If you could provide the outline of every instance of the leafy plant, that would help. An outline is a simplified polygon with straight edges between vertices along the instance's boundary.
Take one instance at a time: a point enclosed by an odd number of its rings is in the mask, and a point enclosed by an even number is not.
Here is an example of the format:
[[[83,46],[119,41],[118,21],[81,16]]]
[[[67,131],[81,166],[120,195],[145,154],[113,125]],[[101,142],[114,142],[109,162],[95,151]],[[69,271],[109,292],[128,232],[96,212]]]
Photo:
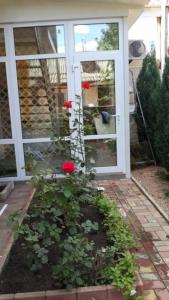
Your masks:
[[[53,275],[56,280],[62,281],[64,286],[68,289],[75,287],[82,286],[88,284],[88,274],[90,273],[92,266],[92,255],[89,254],[92,252],[94,246],[93,242],[89,242],[87,238],[86,238],[81,235],[76,235],[72,236],[68,236],[64,241],[60,243],[59,248],[61,256],[57,264],[53,268]]]
[[[96,198],[95,203],[99,209],[100,211],[104,216],[104,223],[107,229],[107,235],[109,240],[113,242],[117,252],[121,252],[121,250],[123,254],[125,250],[130,249],[134,247],[135,243],[132,235],[126,223],[125,224],[118,209],[116,203],[110,203],[105,197],[101,196],[100,198],[99,194]]]
[[[102,276],[107,279],[108,278],[110,283],[114,285],[118,290],[123,291],[126,298],[127,299],[129,298],[131,291],[132,290],[135,278],[136,265],[134,260],[133,255],[128,252],[124,252],[123,258],[122,256],[119,261],[115,266],[107,265],[102,271]]]

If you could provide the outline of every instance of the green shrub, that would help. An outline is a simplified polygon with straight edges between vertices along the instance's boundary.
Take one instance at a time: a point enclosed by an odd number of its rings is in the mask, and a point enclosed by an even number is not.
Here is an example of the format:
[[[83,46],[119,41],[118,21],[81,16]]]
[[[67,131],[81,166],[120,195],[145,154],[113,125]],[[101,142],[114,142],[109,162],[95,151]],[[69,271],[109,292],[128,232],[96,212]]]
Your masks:
[[[142,68],[138,77],[137,83],[137,87],[138,93],[145,119],[147,127],[146,129],[154,149],[155,147],[156,141],[156,133],[158,125],[157,124],[157,116],[160,112],[159,104],[160,102],[160,89],[161,83],[159,70],[156,63],[155,54],[148,54],[144,59]],[[139,106],[138,107],[136,117],[138,128],[139,140],[142,142],[147,139],[144,125]]]
[[[162,79],[161,92],[161,98],[158,106],[157,121],[156,140],[155,138],[156,146],[156,151],[157,155],[160,165],[164,166],[168,171],[169,169],[169,58],[166,58],[165,66]]]

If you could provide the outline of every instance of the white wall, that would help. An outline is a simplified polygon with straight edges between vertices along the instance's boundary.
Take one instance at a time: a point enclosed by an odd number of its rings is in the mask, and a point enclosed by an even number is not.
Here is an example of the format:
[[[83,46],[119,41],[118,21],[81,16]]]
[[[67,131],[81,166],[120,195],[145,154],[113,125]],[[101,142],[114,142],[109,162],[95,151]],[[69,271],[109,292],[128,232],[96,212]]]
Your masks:
[[[72,1],[65,1],[57,2],[53,0],[39,0],[38,2],[31,0],[27,1],[21,0],[23,1],[18,0],[14,1],[11,1],[13,3],[9,3],[10,1],[8,1],[4,4],[0,4],[0,23],[19,22],[39,21],[46,20],[59,20],[87,18],[100,17],[109,17],[116,16],[120,17],[123,16],[127,16],[128,12],[128,8],[124,5],[113,5],[110,3],[98,3],[96,6],[96,3],[92,3],[92,1],[89,3],[85,1],[82,3],[77,2],[76,0]]]

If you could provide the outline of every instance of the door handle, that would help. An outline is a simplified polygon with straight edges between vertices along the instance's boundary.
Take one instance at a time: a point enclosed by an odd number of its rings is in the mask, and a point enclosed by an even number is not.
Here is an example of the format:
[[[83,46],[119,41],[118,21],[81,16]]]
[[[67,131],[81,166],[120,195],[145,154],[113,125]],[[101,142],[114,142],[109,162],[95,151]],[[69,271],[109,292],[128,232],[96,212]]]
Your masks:
[[[73,64],[72,67],[72,72],[76,71],[74,70],[77,69],[79,68],[79,65],[77,64]]]

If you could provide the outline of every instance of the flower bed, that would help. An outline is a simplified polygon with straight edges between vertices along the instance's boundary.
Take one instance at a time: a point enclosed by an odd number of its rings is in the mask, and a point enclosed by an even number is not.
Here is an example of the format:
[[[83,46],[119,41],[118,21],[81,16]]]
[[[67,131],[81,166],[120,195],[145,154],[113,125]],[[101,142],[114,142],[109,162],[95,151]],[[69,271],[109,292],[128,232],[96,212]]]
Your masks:
[[[120,290],[129,295],[134,282],[135,270],[135,264],[133,256],[128,252],[133,246],[133,239],[127,226],[123,221],[115,203],[111,203],[90,185],[86,179],[87,175],[77,175],[73,173],[66,176],[64,180],[53,182],[49,182],[45,180],[40,176],[36,181],[38,191],[35,196],[31,207],[26,215],[22,225],[17,225],[17,218],[21,217],[16,213],[10,217],[10,222],[14,222],[14,230],[17,240],[11,252],[10,259],[0,278],[0,289],[1,293],[13,293],[66,288],[69,289],[85,286],[105,284],[113,284]]]
[[[96,286],[112,284],[128,298],[135,282],[135,277],[136,267],[134,258],[130,251],[134,245],[134,241],[127,224],[123,221],[121,216],[115,203],[110,203],[93,185],[94,174],[86,168],[86,174],[84,171],[85,165],[83,135],[83,131],[81,119],[82,113],[80,106],[81,98],[77,96],[78,104],[78,109],[73,111],[76,116],[72,131],[70,138],[71,142],[71,156],[62,164],[61,169],[64,175],[64,179],[60,180],[47,181],[42,173],[33,177],[33,183],[37,190],[31,207],[25,216],[22,225],[17,221],[21,219],[21,215],[17,212],[11,216],[9,221],[13,226],[16,241],[11,252],[9,262],[0,277],[0,289],[1,293],[13,293],[13,298],[20,299],[67,299],[64,291],[60,292],[42,292],[42,295],[24,296],[26,292],[44,291],[59,289],[72,290],[77,289],[72,298],[75,294],[79,298],[86,299],[86,294],[78,287],[86,287],[90,299],[97,299],[96,295],[92,294],[95,289],[97,296],[99,290],[104,296],[104,300],[109,298],[110,290],[117,294],[113,298],[118,300],[117,291],[113,288],[95,288],[90,290],[89,286]],[[67,142],[65,138],[56,138],[56,141],[62,142],[62,149],[65,142],[65,150],[66,152]],[[67,101],[63,104],[65,108],[72,109],[72,101]],[[88,89],[90,85],[83,82],[83,88]],[[60,297],[54,294],[60,293]]]

